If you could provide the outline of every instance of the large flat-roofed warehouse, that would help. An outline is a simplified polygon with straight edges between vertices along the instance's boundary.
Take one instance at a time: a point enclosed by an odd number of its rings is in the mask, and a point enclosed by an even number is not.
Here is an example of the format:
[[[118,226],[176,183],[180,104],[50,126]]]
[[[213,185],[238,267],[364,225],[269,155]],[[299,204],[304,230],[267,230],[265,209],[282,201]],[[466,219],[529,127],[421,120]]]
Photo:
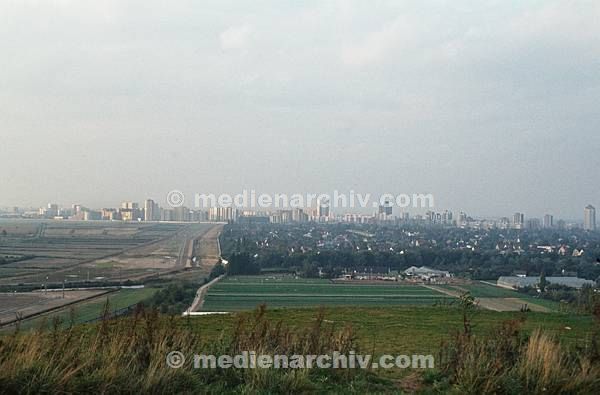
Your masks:
[[[500,276],[497,282],[497,285],[515,289],[527,287],[533,287],[539,284],[540,280],[540,276],[529,276],[525,277],[513,276]],[[546,277],[547,284],[555,284],[562,285],[578,289],[587,284],[594,287],[595,281],[583,279],[576,277]]]

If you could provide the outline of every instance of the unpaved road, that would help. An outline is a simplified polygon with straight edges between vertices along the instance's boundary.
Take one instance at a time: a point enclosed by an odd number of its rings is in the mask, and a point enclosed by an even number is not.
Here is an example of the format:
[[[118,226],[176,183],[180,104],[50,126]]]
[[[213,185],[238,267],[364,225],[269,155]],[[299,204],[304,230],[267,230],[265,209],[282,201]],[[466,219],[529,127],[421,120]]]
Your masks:
[[[221,275],[208,283],[201,286],[198,290],[195,298],[190,307],[185,312],[195,312],[200,311],[204,302],[204,298],[209,288],[224,277],[226,275]]]

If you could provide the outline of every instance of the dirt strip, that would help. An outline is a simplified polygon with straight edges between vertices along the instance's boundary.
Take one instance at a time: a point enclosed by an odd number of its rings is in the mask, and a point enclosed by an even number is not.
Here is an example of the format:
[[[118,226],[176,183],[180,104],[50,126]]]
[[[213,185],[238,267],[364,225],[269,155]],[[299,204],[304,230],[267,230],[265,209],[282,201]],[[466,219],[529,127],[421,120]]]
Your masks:
[[[489,310],[501,312],[502,311],[519,311],[523,306],[527,306],[531,311],[546,312],[551,312],[548,308],[517,298],[476,298],[475,301],[481,307]],[[452,290],[434,286],[423,285],[423,287],[448,295],[459,299],[462,293],[461,290]]]

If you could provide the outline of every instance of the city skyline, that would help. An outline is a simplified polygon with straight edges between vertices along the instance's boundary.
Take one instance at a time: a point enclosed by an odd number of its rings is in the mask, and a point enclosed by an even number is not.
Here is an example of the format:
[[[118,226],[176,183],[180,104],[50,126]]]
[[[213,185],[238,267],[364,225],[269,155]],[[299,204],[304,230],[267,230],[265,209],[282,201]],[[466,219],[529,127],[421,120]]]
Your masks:
[[[600,234],[595,211],[600,205],[600,109],[600,0],[461,1],[419,0],[212,0],[167,2],[163,0],[0,0],[0,393],[420,393],[600,393],[600,277]],[[411,355],[398,354],[405,338]]]
[[[209,191],[233,193],[241,187],[252,187],[266,192],[321,191],[332,187],[382,193],[389,185],[402,191],[433,193],[439,207],[456,207],[490,217],[519,210],[540,216],[549,211],[563,218],[581,218],[581,207],[600,204],[600,185],[592,170],[600,167],[597,103],[600,99],[600,79],[597,69],[600,3],[580,1],[576,7],[564,2],[481,2],[462,5],[396,2],[367,3],[355,1],[297,3],[273,2],[271,7],[217,2],[167,5],[161,2],[108,1],[99,3],[63,1],[55,2],[4,2],[0,5],[0,51],[5,62],[0,80],[0,116],[4,121],[0,140],[0,206],[36,206],[49,201],[84,201],[99,207],[126,197],[139,200],[177,188],[187,193]]]
[[[358,212],[339,207],[335,209],[329,206],[330,201],[318,202],[314,205],[297,207],[292,206],[278,207],[249,207],[232,205],[228,206],[216,205],[208,207],[198,207],[182,205],[173,206],[167,202],[164,207],[151,198],[146,198],[140,203],[128,200],[122,201],[117,205],[106,205],[101,208],[75,203],[68,205],[52,203],[39,207],[0,207],[0,216],[13,214],[30,215],[37,210],[39,217],[48,219],[91,220],[154,221],[177,221],[186,222],[209,221],[236,221],[240,217],[269,217],[271,222],[282,223],[319,221],[325,218],[335,221],[349,222],[376,221],[392,221],[424,220],[430,223],[461,226],[473,222],[488,221],[494,226],[507,227],[518,229],[560,228],[566,225],[579,225],[585,230],[596,231],[596,216],[595,207],[589,204],[584,207],[582,218],[560,218],[548,212],[542,216],[528,215],[522,212],[515,212],[511,215],[491,216],[472,215],[462,210],[454,209],[439,209],[431,208],[426,211],[395,207],[387,200],[373,209],[370,213],[364,210]],[[272,216],[280,216],[274,220]]]

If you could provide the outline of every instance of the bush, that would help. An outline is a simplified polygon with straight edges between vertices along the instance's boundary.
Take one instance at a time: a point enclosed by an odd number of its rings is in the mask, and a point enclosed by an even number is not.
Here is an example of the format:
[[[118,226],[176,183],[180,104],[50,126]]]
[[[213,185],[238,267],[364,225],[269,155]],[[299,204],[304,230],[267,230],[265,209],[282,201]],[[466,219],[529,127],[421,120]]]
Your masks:
[[[164,314],[179,315],[189,307],[195,298],[199,285],[194,283],[185,282],[183,283],[171,283],[154,294],[147,303],[150,308],[155,308],[160,312]]]

